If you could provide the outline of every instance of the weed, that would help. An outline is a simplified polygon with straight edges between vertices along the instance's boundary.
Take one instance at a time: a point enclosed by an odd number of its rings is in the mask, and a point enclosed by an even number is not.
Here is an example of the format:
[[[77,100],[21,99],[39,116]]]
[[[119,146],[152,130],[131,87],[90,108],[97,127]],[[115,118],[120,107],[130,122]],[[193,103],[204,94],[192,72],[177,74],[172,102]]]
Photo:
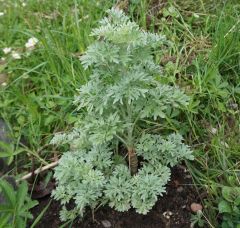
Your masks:
[[[27,183],[23,182],[18,186],[16,190],[14,188],[9,182],[3,179],[0,179],[0,186],[1,194],[3,195],[3,199],[1,199],[0,212],[0,227],[17,227],[22,228],[26,227],[27,222],[28,220],[33,218],[32,215],[29,210],[38,204],[38,202],[37,201],[33,201],[29,198],[28,194],[28,190]]]

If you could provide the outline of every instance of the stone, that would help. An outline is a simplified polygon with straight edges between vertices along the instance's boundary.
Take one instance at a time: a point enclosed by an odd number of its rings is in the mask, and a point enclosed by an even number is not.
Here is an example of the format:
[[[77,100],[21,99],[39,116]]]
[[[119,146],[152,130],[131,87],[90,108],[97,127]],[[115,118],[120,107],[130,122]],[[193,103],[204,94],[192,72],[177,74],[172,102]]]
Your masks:
[[[190,207],[193,212],[197,212],[202,210],[203,208],[201,204],[196,203],[192,203]]]
[[[111,221],[106,220],[102,220],[101,222],[104,227],[106,228],[110,228],[112,226],[110,222]]]
[[[170,211],[165,211],[163,214],[163,215],[166,219],[170,219],[170,217],[174,214]]]
[[[181,193],[184,189],[182,186],[180,186],[177,188],[177,192]]]

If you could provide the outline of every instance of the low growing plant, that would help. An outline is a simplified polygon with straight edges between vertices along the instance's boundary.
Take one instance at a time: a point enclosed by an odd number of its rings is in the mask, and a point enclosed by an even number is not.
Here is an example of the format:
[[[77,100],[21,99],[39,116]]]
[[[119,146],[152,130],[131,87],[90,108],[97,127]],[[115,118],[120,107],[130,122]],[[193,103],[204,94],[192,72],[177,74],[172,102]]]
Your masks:
[[[90,80],[79,89],[79,95],[75,98],[75,103],[80,111],[79,121],[71,132],[55,135],[51,143],[61,145],[66,143],[70,145],[70,151],[65,153],[61,158],[55,170],[55,176],[57,183],[57,187],[52,196],[61,202],[63,209],[60,216],[63,221],[73,219],[78,215],[82,216],[87,206],[93,209],[100,205],[106,204],[119,211],[126,211],[133,207],[138,213],[145,214],[153,207],[157,200],[166,191],[165,186],[170,178],[170,167],[174,166],[184,159],[193,159],[192,152],[187,145],[183,144],[181,135],[176,133],[159,135],[150,133],[146,122],[154,120],[165,120],[174,109],[184,108],[188,103],[189,99],[179,88],[162,83],[164,76],[160,67],[154,61],[153,51],[167,43],[164,36],[143,31],[121,11],[117,9],[107,10],[108,16],[100,20],[100,26],[92,31],[91,35],[96,37],[96,41],[88,47],[87,52],[80,58],[85,69],[91,68]],[[74,203],[74,207],[69,207],[69,203]]]
[[[3,179],[0,179],[0,214],[0,228],[23,228],[27,226],[27,222],[29,219],[33,219],[33,217],[30,211],[33,207],[37,205],[39,203],[36,201],[31,199],[28,194],[28,187],[26,182],[22,182],[15,190],[11,183]]]
[[[204,227],[206,225],[205,222],[203,215],[202,210],[200,210],[195,213],[197,214],[192,214],[191,217],[191,226],[189,227],[193,228],[197,226],[198,227]]]
[[[221,226],[223,228],[232,228],[237,227],[235,228],[240,228],[240,187],[234,187],[224,186],[222,189],[222,197],[219,202],[218,207],[219,212],[222,216],[222,221],[223,219]]]

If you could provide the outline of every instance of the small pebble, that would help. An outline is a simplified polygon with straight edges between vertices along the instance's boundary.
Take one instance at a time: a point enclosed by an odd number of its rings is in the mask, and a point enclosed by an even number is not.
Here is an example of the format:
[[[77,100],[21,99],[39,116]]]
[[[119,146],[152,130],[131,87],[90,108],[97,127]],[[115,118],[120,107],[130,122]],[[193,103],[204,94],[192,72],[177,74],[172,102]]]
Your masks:
[[[170,211],[165,211],[163,214],[163,215],[166,219],[170,219],[170,215],[171,216],[174,214]]]
[[[101,222],[104,227],[106,228],[110,228],[111,226],[111,225],[110,221],[106,220],[102,220]]]
[[[201,204],[196,203],[192,203],[191,206],[190,206],[192,211],[195,212],[202,210],[202,208],[203,208]]]
[[[177,192],[181,193],[181,192],[185,189],[181,186],[177,188]]]

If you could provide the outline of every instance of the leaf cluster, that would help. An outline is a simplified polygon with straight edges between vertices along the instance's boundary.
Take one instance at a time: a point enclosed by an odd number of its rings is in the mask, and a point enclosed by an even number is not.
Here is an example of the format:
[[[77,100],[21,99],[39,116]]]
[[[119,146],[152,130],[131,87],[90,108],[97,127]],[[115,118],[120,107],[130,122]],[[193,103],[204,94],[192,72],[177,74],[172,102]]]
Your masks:
[[[83,215],[87,207],[94,209],[97,205],[107,204],[119,211],[126,211],[132,207],[134,207],[138,213],[146,214],[153,206],[157,200],[157,197],[162,195],[165,191],[165,186],[170,178],[170,169],[166,166],[159,164],[156,166],[146,164],[145,163],[136,176],[131,176],[129,170],[125,164],[114,165],[110,159],[112,151],[101,145],[88,150],[70,152],[66,152],[61,158],[58,166],[55,170],[55,177],[58,184],[57,188],[52,194],[55,199],[60,201],[63,206],[61,214],[61,218],[63,221],[73,219],[78,215]],[[68,204],[74,202],[75,207],[72,209],[68,209]]]
[[[79,89],[79,95],[75,97],[75,104],[79,110],[86,109],[87,113],[83,114],[79,128],[89,135],[89,140],[93,143],[103,143],[117,136],[128,146],[133,143],[129,136],[126,137],[127,132],[135,135],[135,126],[145,119],[149,119],[166,118],[166,113],[175,108],[180,108],[184,107],[188,104],[189,98],[179,88],[160,83],[158,79],[164,76],[160,67],[155,62],[153,54],[153,50],[168,43],[164,36],[142,31],[136,23],[131,21],[122,11],[115,9],[107,10],[108,16],[100,21],[100,26],[92,31],[92,36],[96,37],[96,41],[88,47],[85,54],[81,58],[82,63],[86,70],[91,67],[91,74],[88,82]]]
[[[222,197],[220,201],[219,200],[218,209],[219,211],[223,216],[222,228],[225,228],[238,227],[240,223],[240,187],[236,187],[224,186],[222,189]]]
[[[26,182],[22,182],[15,191],[14,187],[9,183],[9,182],[3,179],[0,179],[0,187],[1,195],[3,195],[3,202],[1,202],[0,207],[0,226],[1,228],[5,228],[9,227],[10,228],[15,227],[22,228],[26,227],[27,221],[28,219],[32,219],[33,217],[31,213],[30,214],[30,209],[37,205],[39,203],[36,201],[31,200],[29,196],[28,195],[28,187]]]
[[[165,137],[158,135],[146,134],[141,137],[138,144],[137,145],[137,154],[142,157],[151,164],[155,165],[160,163],[165,165],[167,166],[168,165],[172,167],[179,163],[180,161],[185,159],[192,160],[194,159],[192,152],[188,146],[183,143],[182,144],[183,139],[181,135],[179,134],[174,133],[169,135]]]

